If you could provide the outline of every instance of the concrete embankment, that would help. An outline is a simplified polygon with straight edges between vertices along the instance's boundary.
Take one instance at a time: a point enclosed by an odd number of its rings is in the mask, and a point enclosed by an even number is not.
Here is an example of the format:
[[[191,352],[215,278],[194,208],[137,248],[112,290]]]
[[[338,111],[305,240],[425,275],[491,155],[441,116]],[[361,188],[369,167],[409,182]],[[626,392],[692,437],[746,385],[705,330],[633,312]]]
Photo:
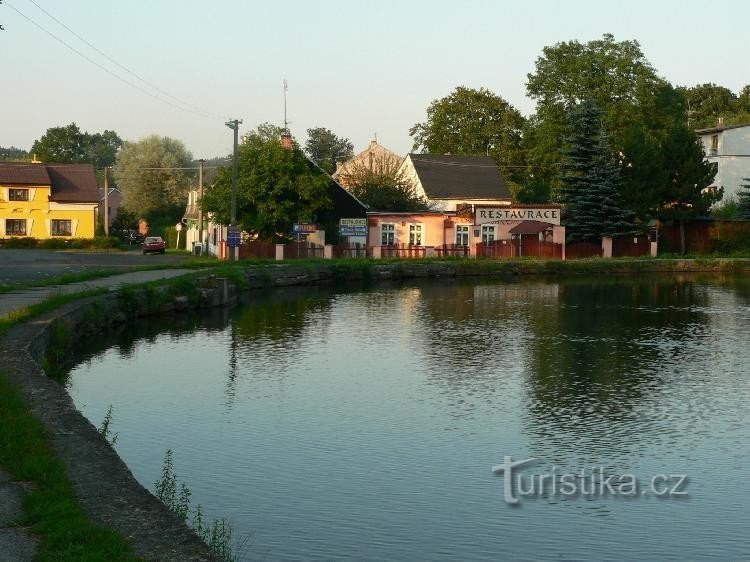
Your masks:
[[[296,265],[266,265],[232,269],[231,279],[208,276],[171,280],[162,285],[126,286],[116,292],[77,301],[11,329],[0,343],[0,363],[49,434],[50,444],[58,458],[65,464],[79,500],[94,521],[117,530],[131,542],[137,555],[150,560],[209,560],[210,552],[193,532],[135,479],[125,464],[96,429],[75,407],[65,388],[47,376],[41,366],[59,361],[82,340],[94,338],[108,328],[143,316],[177,314],[194,309],[234,306],[242,292],[283,286],[325,284],[346,281],[360,282],[422,278],[489,276],[511,279],[522,275],[546,275],[550,276],[661,273],[737,273],[750,271],[750,260],[598,260],[583,262],[495,262],[476,260],[375,263],[338,262]]]

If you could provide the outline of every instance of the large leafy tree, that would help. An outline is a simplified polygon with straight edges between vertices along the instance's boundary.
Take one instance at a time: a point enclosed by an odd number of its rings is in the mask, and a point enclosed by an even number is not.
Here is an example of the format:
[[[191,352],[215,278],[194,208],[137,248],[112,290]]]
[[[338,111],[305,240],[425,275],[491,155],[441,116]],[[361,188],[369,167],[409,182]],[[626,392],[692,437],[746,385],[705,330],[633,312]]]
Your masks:
[[[714,127],[721,117],[726,125],[745,123],[750,121],[750,86],[745,86],[737,95],[725,87],[711,83],[707,83],[689,87],[682,87],[677,90],[684,96],[688,123],[692,127],[697,128]]]
[[[336,163],[345,161],[349,159],[353,156],[353,145],[348,138],[339,137],[330,130],[323,127],[315,127],[307,130],[307,139],[304,150],[309,157],[313,161],[329,174],[333,173],[336,168]]]
[[[567,139],[562,161],[561,188],[559,194],[560,201],[564,206],[566,214],[566,234],[569,241],[598,241],[604,236],[620,236],[633,232],[632,212],[625,208],[621,193],[622,187],[619,168],[615,160],[602,124],[602,111],[592,102],[585,101],[570,110],[570,124],[571,134]]]
[[[526,173],[522,140],[525,121],[519,111],[500,96],[485,88],[475,89],[459,86],[448,96],[433,100],[427,110],[426,120],[411,127],[409,131],[414,140],[412,150],[440,154],[448,153],[459,155],[490,155],[495,159],[505,178],[514,188],[525,180]]]
[[[73,163],[90,163],[99,168],[112,165],[115,161],[116,155],[123,142],[114,131],[106,130],[102,133],[96,133],[92,134],[81,130],[74,122],[69,125],[49,128],[32,146],[31,153],[44,162]]]
[[[238,155],[237,218],[243,229],[268,240],[284,238],[291,232],[293,222],[315,220],[317,214],[330,206],[328,191],[331,179],[311,163],[296,144],[291,151],[282,147],[277,136],[273,138],[268,134],[268,127],[262,124],[257,130],[245,136]],[[201,204],[203,211],[211,213],[216,221],[226,224],[230,222],[232,166],[220,169],[214,184],[204,192]]]
[[[537,101],[537,111],[533,120],[534,131],[528,135],[529,141],[528,154],[534,173],[543,176],[554,190],[560,185],[559,166],[560,148],[564,139],[571,134],[567,117],[569,110],[584,100],[592,101],[602,112],[602,119],[615,153],[621,154],[628,164],[643,170],[652,168],[661,156],[644,150],[632,141],[639,136],[657,145],[674,123],[684,120],[683,98],[665,81],[659,77],[644,55],[637,41],[616,41],[612,35],[607,34],[600,39],[583,43],[577,41],[563,42],[543,49],[543,55],[536,60],[535,72],[528,74],[527,93]],[[625,193],[640,191],[644,186],[634,182],[635,177],[625,176]]]
[[[186,196],[192,175],[191,170],[192,155],[181,141],[167,137],[152,135],[136,142],[126,142],[118,154],[114,171],[114,176],[123,195],[123,205],[147,218],[154,216],[164,217],[165,221],[170,222],[179,216],[186,204]]]

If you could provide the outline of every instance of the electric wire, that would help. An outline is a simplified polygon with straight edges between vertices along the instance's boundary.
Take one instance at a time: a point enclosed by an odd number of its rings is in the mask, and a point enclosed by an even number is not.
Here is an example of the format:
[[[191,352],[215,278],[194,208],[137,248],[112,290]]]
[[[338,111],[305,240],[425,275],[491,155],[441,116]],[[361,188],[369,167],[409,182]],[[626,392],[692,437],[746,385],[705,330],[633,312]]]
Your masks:
[[[179,103],[196,111],[203,113],[208,117],[220,119],[224,117],[201,108],[179,98],[159,88],[159,87],[145,79],[130,69],[117,61],[98,48],[41,6],[34,0],[28,0],[49,17],[103,57],[141,82],[154,89],[164,96],[171,98]]]
[[[16,8],[5,0],[5,4],[25,19],[45,33],[57,41],[76,54],[116,79],[145,94],[155,99],[176,109],[192,113],[199,116],[206,118],[210,116],[201,111],[197,111],[187,107],[182,107],[149,91],[116,73],[102,65],[71,45],[63,39],[59,37]]]

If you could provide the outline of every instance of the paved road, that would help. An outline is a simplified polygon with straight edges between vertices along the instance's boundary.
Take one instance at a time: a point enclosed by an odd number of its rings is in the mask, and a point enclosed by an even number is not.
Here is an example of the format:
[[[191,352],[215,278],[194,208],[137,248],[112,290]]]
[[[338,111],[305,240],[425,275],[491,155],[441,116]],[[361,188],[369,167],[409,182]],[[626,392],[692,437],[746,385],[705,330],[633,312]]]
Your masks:
[[[46,280],[70,273],[101,270],[121,271],[125,272],[144,265],[160,265],[171,266],[178,265],[188,258],[187,254],[142,255],[139,249],[121,252],[98,252],[65,250],[59,251],[47,250],[0,249],[0,285],[9,285]]]

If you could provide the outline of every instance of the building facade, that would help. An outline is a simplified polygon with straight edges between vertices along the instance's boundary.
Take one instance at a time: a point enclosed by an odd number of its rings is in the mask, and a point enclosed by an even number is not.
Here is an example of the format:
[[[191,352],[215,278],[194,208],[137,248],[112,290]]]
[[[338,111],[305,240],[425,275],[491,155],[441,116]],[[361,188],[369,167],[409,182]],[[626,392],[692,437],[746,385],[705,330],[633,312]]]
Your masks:
[[[724,189],[724,200],[731,198],[736,199],[738,190],[742,184],[750,183],[746,178],[750,178],[750,124],[725,126],[721,121],[716,127],[696,130],[702,142],[708,161],[716,164],[717,172],[712,187]]]
[[[94,166],[86,164],[0,163],[0,238],[27,237],[39,239],[58,238],[94,238],[96,229],[99,195]]]

